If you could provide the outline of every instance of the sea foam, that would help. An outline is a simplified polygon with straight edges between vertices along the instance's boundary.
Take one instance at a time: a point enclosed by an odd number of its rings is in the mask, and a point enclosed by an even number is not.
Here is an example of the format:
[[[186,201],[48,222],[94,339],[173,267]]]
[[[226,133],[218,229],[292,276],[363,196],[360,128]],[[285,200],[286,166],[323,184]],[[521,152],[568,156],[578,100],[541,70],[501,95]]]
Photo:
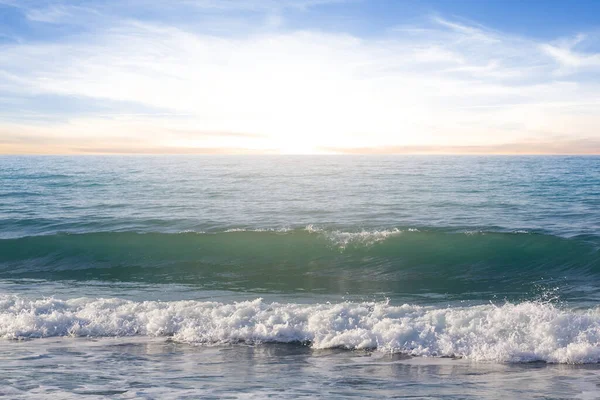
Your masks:
[[[64,300],[50,298],[32,299],[16,296],[1,296],[0,301],[0,336],[9,339],[37,338],[59,336],[84,336],[102,337],[139,336],[170,337],[176,341],[197,344],[218,344],[278,342],[282,343],[301,342],[316,349],[337,348],[407,353],[414,356],[461,357],[477,361],[520,362],[543,361],[554,363],[596,363],[600,361],[600,309],[580,311],[563,309],[547,303],[527,302],[518,304],[490,305],[438,309],[407,304],[396,306],[385,303],[294,304],[268,303],[260,299],[229,304],[214,302],[182,301],[168,302],[153,301],[137,302],[114,298],[106,299],[81,298]]]
[[[305,227],[304,231],[311,233],[316,233],[321,235],[329,240],[334,244],[341,249],[346,248],[349,244],[370,246],[378,242],[380,242],[390,237],[399,235],[404,232],[396,228],[391,229],[375,230],[347,231],[336,230],[328,231],[310,224]],[[409,229],[408,232],[416,232],[416,229]]]

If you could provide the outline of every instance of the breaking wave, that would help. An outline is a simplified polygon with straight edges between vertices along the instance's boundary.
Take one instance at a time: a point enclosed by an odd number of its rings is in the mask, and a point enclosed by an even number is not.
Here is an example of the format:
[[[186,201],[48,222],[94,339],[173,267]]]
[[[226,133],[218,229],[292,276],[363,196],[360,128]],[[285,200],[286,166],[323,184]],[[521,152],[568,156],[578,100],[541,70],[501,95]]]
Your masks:
[[[600,361],[600,308],[579,311],[560,308],[548,303],[530,302],[448,308],[435,308],[404,304],[396,307],[387,303],[290,304],[268,303],[260,299],[229,304],[214,302],[182,301],[168,302],[145,301],[137,302],[114,298],[104,299],[79,298],[70,300],[46,299],[31,299],[15,296],[1,296],[0,301],[0,336],[7,339],[37,338],[63,336],[84,337],[106,337],[139,336],[168,337],[175,341],[194,344],[277,343],[302,343],[316,349],[338,348],[400,353],[428,357],[460,357],[476,361],[521,362],[543,361],[551,363],[596,363]]]

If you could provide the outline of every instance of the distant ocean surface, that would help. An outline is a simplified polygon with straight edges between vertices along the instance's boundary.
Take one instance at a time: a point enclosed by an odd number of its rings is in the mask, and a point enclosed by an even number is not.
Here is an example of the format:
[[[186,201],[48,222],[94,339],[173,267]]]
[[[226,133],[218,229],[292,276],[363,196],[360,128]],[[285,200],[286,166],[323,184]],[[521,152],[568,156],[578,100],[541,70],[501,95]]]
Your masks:
[[[274,398],[401,397],[424,398],[600,398],[600,196],[600,157],[518,156],[234,156],[4,156],[0,158],[0,338],[0,394],[12,398]]]

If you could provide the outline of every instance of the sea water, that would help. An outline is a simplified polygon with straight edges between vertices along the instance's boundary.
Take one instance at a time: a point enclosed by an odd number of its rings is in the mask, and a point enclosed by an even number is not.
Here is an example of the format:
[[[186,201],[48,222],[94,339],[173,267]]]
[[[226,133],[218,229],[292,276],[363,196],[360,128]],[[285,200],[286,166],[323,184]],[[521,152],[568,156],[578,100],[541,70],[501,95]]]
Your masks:
[[[525,398],[600,398],[600,168],[600,157],[404,156],[106,156],[36,157],[0,156],[0,338],[0,393],[10,398],[295,398],[302,397]]]

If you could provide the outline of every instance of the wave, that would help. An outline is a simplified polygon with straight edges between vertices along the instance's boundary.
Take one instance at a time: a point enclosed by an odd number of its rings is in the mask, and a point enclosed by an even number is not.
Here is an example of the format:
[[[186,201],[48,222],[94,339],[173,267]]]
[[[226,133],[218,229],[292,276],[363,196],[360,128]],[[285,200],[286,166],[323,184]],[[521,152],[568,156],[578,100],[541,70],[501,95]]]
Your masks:
[[[541,234],[472,232],[458,233],[394,229],[350,232],[318,229],[310,226],[301,230],[256,231],[244,230],[216,233],[200,233],[188,232],[179,234],[116,232],[80,234],[61,234],[0,240],[0,279],[91,280],[190,284],[212,289],[270,292],[306,291],[338,294],[407,293],[482,294],[506,295],[514,299],[513,293],[530,293],[541,282],[553,284],[587,284],[600,274],[600,252],[597,240],[583,237],[570,239]]]
[[[230,304],[192,301],[159,302],[153,301],[137,302],[114,298],[104,299],[79,298],[69,300],[47,299],[30,299],[14,296],[0,296],[0,336],[6,339],[40,338],[57,336],[92,337],[149,336],[170,338],[175,341],[195,344],[276,343],[302,343],[316,349],[339,348],[355,350],[372,350],[430,357],[460,357],[478,361],[517,362],[545,361],[551,363],[600,363],[600,309],[577,311],[558,308],[551,304],[534,302],[439,309],[414,305],[393,306],[387,303],[291,304],[267,303],[260,299]]]

